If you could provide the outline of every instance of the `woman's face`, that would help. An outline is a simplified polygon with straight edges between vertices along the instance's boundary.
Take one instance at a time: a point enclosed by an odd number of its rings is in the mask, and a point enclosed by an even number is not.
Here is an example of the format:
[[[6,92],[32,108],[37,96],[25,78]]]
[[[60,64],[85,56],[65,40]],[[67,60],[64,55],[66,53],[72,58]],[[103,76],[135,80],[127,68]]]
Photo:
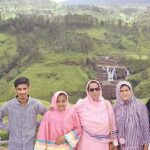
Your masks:
[[[88,92],[91,97],[94,101],[98,101],[99,100],[100,92],[100,88],[98,84],[96,83],[90,83],[89,85]]]
[[[66,110],[65,109],[67,105],[67,97],[65,95],[61,95],[59,96],[58,96],[56,104],[57,105],[57,109],[60,111]]]
[[[131,91],[128,86],[122,86],[120,89],[120,96],[122,100],[126,101],[130,99],[131,99],[132,95]]]

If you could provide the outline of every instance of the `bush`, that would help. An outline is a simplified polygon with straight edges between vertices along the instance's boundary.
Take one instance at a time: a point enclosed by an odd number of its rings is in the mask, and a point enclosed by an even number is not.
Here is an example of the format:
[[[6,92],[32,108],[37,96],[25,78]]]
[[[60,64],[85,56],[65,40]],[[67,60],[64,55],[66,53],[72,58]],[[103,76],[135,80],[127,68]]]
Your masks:
[[[8,133],[7,133],[4,131],[0,131],[0,137],[2,141],[4,141],[9,139],[9,137]]]
[[[141,82],[137,87],[136,85],[135,91],[135,95],[139,98],[141,98],[150,97],[150,82],[146,81]]]

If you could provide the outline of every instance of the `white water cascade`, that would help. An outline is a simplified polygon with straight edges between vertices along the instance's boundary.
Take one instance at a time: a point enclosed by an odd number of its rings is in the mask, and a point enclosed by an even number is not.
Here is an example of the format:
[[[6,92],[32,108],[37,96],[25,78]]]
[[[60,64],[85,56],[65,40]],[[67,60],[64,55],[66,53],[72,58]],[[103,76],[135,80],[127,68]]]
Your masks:
[[[106,69],[108,77],[108,81],[114,81],[114,79],[117,79],[116,71],[116,67],[115,66],[111,67],[113,66],[106,66]]]
[[[126,68],[125,68],[127,76],[126,75],[126,79],[130,74],[129,70]]]

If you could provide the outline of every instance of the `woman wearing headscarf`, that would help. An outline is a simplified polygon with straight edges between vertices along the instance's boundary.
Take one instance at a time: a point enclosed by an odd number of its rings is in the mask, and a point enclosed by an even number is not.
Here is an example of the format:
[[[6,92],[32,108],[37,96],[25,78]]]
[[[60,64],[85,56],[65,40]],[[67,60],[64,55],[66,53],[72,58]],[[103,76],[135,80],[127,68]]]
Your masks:
[[[148,144],[150,141],[150,130],[149,125],[148,112],[146,106],[135,97],[133,93],[132,88],[130,83],[126,81],[122,81],[118,83],[116,87],[116,96],[117,100],[115,105],[114,108],[115,113],[116,117],[116,121],[118,130],[118,136],[121,150],[148,150]]]
[[[68,100],[68,96],[66,92],[62,91],[58,91],[53,95],[51,103],[51,109],[48,111],[46,113],[43,118],[38,131],[37,138],[34,150],[71,150],[75,149],[80,137],[81,131],[80,121],[79,120],[78,115],[74,109],[69,105]]]
[[[111,136],[115,147],[116,148],[118,144],[117,139],[117,132],[115,122],[115,118],[114,114],[113,109],[109,101],[105,100],[102,96],[102,91],[101,86],[99,82],[95,80],[91,80],[87,83],[86,90],[87,96],[83,99],[79,99],[75,107],[79,115],[80,121],[81,121],[81,125],[83,132],[77,147],[77,150],[109,150],[109,143],[111,140]]]

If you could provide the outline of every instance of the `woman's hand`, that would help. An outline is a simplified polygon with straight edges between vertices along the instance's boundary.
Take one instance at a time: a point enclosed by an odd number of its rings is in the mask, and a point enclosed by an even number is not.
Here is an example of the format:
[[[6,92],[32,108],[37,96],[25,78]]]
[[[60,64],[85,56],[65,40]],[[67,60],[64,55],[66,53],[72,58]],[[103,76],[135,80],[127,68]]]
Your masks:
[[[143,150],[148,150],[148,146],[149,145],[145,144]]]
[[[56,140],[56,142],[54,142],[58,145],[63,144],[65,141],[65,137],[63,136],[59,136]]]
[[[114,150],[118,150],[118,146],[114,146],[113,149]]]

